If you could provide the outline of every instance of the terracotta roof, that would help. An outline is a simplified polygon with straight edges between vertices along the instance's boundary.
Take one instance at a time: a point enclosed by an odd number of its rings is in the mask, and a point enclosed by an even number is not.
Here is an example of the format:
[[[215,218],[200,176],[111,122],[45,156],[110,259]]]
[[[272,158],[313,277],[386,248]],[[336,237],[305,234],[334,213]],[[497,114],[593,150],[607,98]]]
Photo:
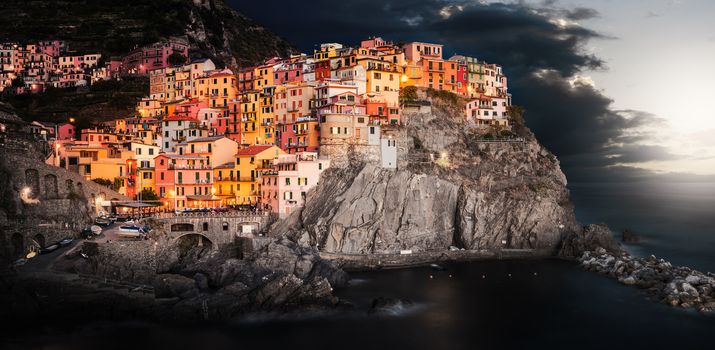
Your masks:
[[[215,136],[211,136],[199,138],[187,141],[189,142],[187,143],[198,142],[208,142],[215,141],[226,137],[222,135],[217,135]]]
[[[232,169],[234,167],[234,163],[232,162],[228,162],[223,164],[214,167],[214,169]]]
[[[274,146],[270,145],[254,145],[246,148],[241,149],[235,154],[238,156],[249,156],[256,155]]]

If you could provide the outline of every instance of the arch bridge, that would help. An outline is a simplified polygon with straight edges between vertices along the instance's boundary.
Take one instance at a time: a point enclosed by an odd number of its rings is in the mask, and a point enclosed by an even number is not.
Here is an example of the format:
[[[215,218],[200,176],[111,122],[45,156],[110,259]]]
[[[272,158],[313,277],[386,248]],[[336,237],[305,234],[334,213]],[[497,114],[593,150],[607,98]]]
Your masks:
[[[191,235],[200,235],[207,239],[215,250],[222,245],[233,243],[238,237],[253,237],[257,236],[265,230],[272,221],[272,216],[268,213],[203,213],[181,214],[163,214],[153,217],[162,224],[163,231],[168,233],[171,240],[178,241],[183,237]]]

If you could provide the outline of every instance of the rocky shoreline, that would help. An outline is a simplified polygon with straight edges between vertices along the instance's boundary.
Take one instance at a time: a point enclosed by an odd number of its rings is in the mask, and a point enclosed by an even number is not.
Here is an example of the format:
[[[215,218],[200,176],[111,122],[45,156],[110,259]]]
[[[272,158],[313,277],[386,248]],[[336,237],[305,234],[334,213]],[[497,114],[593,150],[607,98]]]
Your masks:
[[[652,255],[647,258],[634,257],[624,251],[619,254],[611,254],[605,249],[600,247],[593,251],[585,251],[579,259],[580,264],[585,270],[599,273],[617,279],[621,284],[636,286],[646,291],[649,297],[657,301],[676,307],[687,309],[695,309],[703,314],[715,315],[715,273],[705,273],[683,266],[675,266],[663,259],[659,259]]]

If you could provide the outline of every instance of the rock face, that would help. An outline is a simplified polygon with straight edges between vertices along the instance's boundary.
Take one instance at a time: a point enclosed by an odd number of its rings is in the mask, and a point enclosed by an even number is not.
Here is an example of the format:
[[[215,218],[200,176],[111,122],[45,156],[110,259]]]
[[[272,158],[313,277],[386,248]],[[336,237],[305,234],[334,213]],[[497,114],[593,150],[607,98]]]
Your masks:
[[[423,109],[404,110],[402,126],[393,131],[398,145],[398,169],[385,169],[370,162],[360,161],[360,157],[352,157],[325,172],[317,188],[309,193],[303,211],[286,220],[292,225],[277,225],[272,234],[289,232],[305,244],[316,245],[323,251],[334,253],[396,253],[403,249],[415,252],[447,250],[451,246],[468,249],[532,249],[549,255],[556,250],[564,236],[583,231],[576,222],[566,187],[566,180],[555,157],[540,145],[528,129],[517,127],[524,140],[509,142],[489,142],[483,139],[485,130],[470,129],[465,123],[459,104],[433,97],[431,111]]]

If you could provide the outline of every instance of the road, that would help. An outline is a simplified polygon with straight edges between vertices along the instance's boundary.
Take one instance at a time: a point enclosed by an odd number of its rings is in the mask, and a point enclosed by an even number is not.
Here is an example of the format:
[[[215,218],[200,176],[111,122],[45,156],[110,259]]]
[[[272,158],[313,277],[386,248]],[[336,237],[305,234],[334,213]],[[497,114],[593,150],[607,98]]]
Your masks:
[[[29,259],[25,265],[17,268],[18,272],[43,272],[50,271],[56,261],[75,249],[85,241],[91,241],[101,244],[110,241],[120,241],[137,240],[137,238],[130,238],[119,236],[119,228],[123,223],[114,223],[104,228],[101,234],[90,240],[86,240],[81,238],[77,238],[68,246],[59,248],[51,253],[41,254],[32,259]]]

